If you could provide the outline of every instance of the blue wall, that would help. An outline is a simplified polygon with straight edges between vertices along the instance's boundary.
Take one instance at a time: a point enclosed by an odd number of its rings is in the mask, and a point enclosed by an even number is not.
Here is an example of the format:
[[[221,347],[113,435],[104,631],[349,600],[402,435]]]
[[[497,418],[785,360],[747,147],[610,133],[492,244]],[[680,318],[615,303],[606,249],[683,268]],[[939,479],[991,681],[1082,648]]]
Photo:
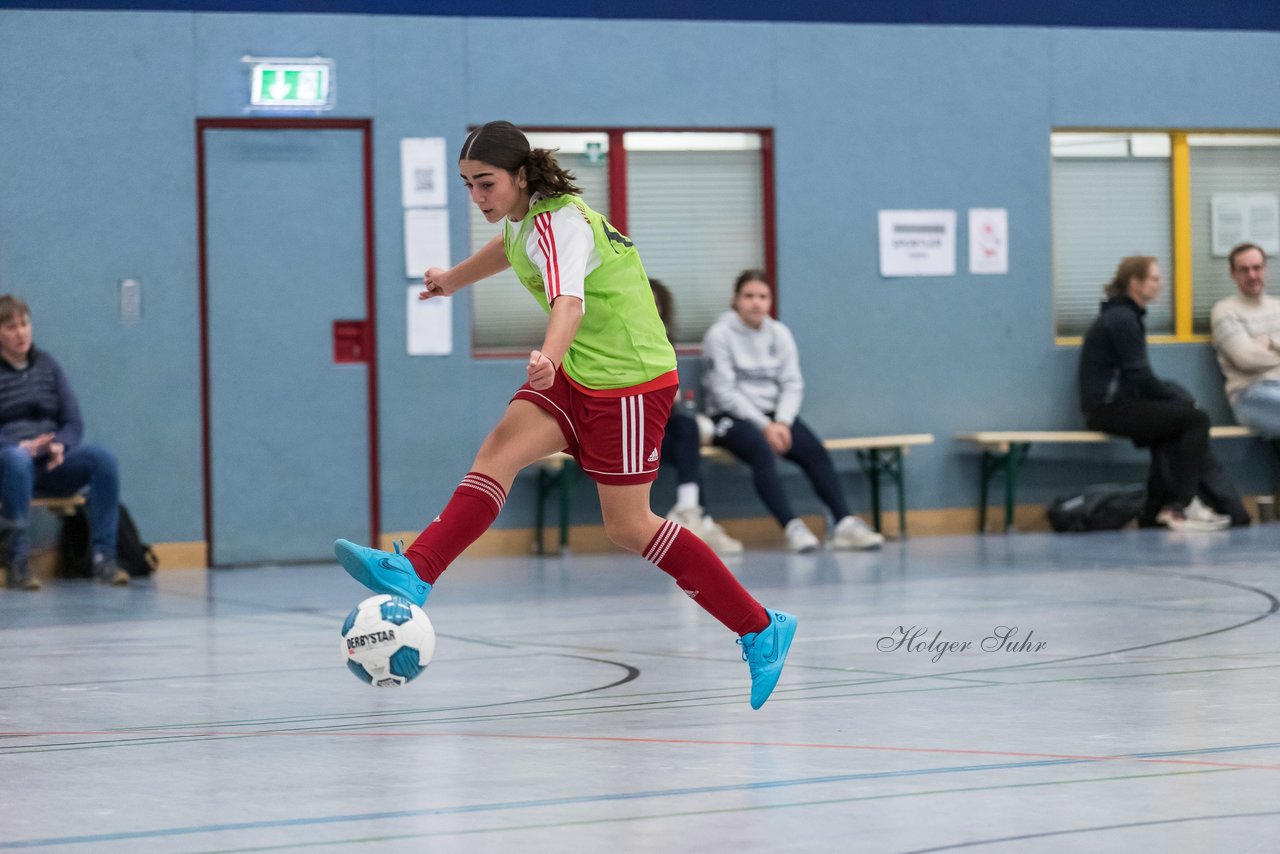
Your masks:
[[[22,293],[32,303],[38,342],[60,357],[81,397],[91,437],[120,451],[127,500],[157,542],[202,538],[194,123],[197,116],[242,116],[248,88],[241,55],[324,55],[337,60],[337,116],[374,119],[384,530],[417,529],[442,505],[523,374],[519,362],[471,360],[469,300],[455,300],[455,354],[442,359],[404,355],[404,290],[398,147],[401,136],[444,136],[452,153],[468,125],[499,117],[536,125],[769,126],[776,129],[778,268],[781,316],[798,334],[808,381],[806,418],[827,435],[932,431],[939,444],[912,452],[907,470],[913,507],[969,506],[976,495],[976,460],[948,438],[973,429],[1076,427],[1073,348],[1053,345],[1048,135],[1054,126],[1280,128],[1280,102],[1271,91],[1280,74],[1280,33],[832,24],[10,10],[0,12],[0,290]],[[956,208],[964,247],[966,207],[1007,207],[1011,232],[1011,274],[974,277],[964,272],[947,279],[882,280],[877,272],[876,211],[910,207]],[[1043,500],[1084,482],[1141,477],[1140,455],[1119,448],[1036,450],[1022,500]],[[1211,352],[1206,345],[1153,346],[1157,371],[1188,384],[1219,423],[1230,421]],[[727,517],[762,514],[740,470],[715,468],[709,486],[713,513]],[[1248,490],[1265,489],[1267,459],[1249,442],[1219,448]],[[115,318],[115,282],[127,275],[144,280],[144,320],[126,327]],[[521,479],[499,525],[529,525],[532,517],[530,485]],[[467,247],[465,196],[456,186],[450,195],[455,258]],[[526,63],[555,44],[575,46],[530,74]],[[580,490],[576,522],[597,521],[589,490]],[[655,502],[663,510],[672,486],[663,478]],[[861,506],[861,477],[849,480]]]

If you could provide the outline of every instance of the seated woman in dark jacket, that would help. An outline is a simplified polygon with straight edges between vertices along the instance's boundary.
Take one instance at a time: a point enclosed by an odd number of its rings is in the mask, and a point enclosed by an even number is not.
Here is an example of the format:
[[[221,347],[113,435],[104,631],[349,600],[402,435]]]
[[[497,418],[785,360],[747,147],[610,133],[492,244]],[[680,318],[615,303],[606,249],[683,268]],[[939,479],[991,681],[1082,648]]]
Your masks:
[[[1100,314],[1085,335],[1078,372],[1081,410],[1090,429],[1131,438],[1136,446],[1150,448],[1154,459],[1160,457],[1164,473],[1149,480],[1149,508],[1154,500],[1154,518],[1145,521],[1178,530],[1215,530],[1228,527],[1231,519],[1194,504],[1208,452],[1210,420],[1177,385],[1163,381],[1153,373],[1147,355],[1144,319],[1147,305],[1155,299],[1161,287],[1160,271],[1155,257],[1135,256],[1122,259],[1111,282],[1107,284]]]

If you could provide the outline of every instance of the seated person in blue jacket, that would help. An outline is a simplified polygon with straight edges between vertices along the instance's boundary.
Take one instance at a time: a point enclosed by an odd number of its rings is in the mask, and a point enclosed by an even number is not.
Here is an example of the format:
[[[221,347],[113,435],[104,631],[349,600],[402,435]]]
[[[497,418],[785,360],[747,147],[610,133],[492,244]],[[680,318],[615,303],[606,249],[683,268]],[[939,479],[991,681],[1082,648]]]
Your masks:
[[[1158,296],[1161,286],[1160,268],[1154,256],[1133,256],[1122,259],[1111,281],[1104,287],[1105,301],[1101,304],[1100,313],[1087,332],[1081,348],[1078,376],[1081,411],[1089,429],[1130,438],[1136,446],[1150,448],[1153,460],[1148,485],[1148,506],[1139,522],[1178,530],[1201,531],[1226,529],[1233,521],[1229,516],[1214,512],[1197,499],[1209,457],[1209,418],[1180,386],[1155,376],[1147,355],[1145,322],[1146,308]]]
[[[850,513],[838,475],[822,441],[799,417],[804,389],[797,348],[789,328],[771,317],[773,288],[766,274],[760,270],[746,270],[736,279],[731,309],[713,324],[704,337],[704,354],[709,368],[704,377],[709,412],[715,422],[715,444],[725,448],[751,467],[755,491],[784,530],[789,549],[798,552],[814,551],[821,543],[794,511],[783,487],[776,459],[781,457],[798,464],[835,521],[829,545],[837,549],[871,549],[881,547],[885,538]]]
[[[33,345],[30,310],[26,303],[11,295],[0,296],[0,526],[7,539],[8,584],[11,588],[37,590],[41,585],[30,569],[28,521],[33,495],[69,496],[88,486],[86,500],[95,578],[113,585],[128,585],[130,576],[115,562],[119,506],[119,479],[116,458],[104,448],[81,444],[83,429],[78,403],[59,364],[48,354]]]

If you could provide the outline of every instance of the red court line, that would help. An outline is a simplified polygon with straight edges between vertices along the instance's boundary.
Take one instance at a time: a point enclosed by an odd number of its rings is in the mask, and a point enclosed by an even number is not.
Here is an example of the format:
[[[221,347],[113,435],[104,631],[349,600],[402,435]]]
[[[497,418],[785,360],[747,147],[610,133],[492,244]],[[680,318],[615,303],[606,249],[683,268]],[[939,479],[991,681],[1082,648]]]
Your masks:
[[[769,742],[701,739],[651,738],[612,736],[569,736],[502,733],[448,732],[383,732],[379,731],[301,732],[259,730],[159,730],[97,731],[52,731],[0,732],[0,738],[111,736],[125,736],[185,738],[200,737],[254,737],[367,738],[458,738],[532,740],[653,745],[717,746],[864,751],[1003,757],[1025,759],[1054,759],[1099,762],[1134,762],[1280,771],[1280,764],[1234,763],[1195,759],[1108,755],[1066,754],[971,749],[790,742]]]

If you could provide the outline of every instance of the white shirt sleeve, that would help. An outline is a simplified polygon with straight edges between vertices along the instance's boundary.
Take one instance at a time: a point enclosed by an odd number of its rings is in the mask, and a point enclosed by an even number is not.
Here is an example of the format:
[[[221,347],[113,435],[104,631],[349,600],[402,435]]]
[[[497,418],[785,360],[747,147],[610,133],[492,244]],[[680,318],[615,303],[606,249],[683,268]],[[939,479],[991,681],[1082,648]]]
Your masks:
[[[549,304],[563,294],[582,300],[585,313],[585,277],[600,266],[601,260],[596,250],[590,225],[576,206],[569,204],[555,211],[537,214],[528,232],[526,253],[542,274],[546,296]]]

